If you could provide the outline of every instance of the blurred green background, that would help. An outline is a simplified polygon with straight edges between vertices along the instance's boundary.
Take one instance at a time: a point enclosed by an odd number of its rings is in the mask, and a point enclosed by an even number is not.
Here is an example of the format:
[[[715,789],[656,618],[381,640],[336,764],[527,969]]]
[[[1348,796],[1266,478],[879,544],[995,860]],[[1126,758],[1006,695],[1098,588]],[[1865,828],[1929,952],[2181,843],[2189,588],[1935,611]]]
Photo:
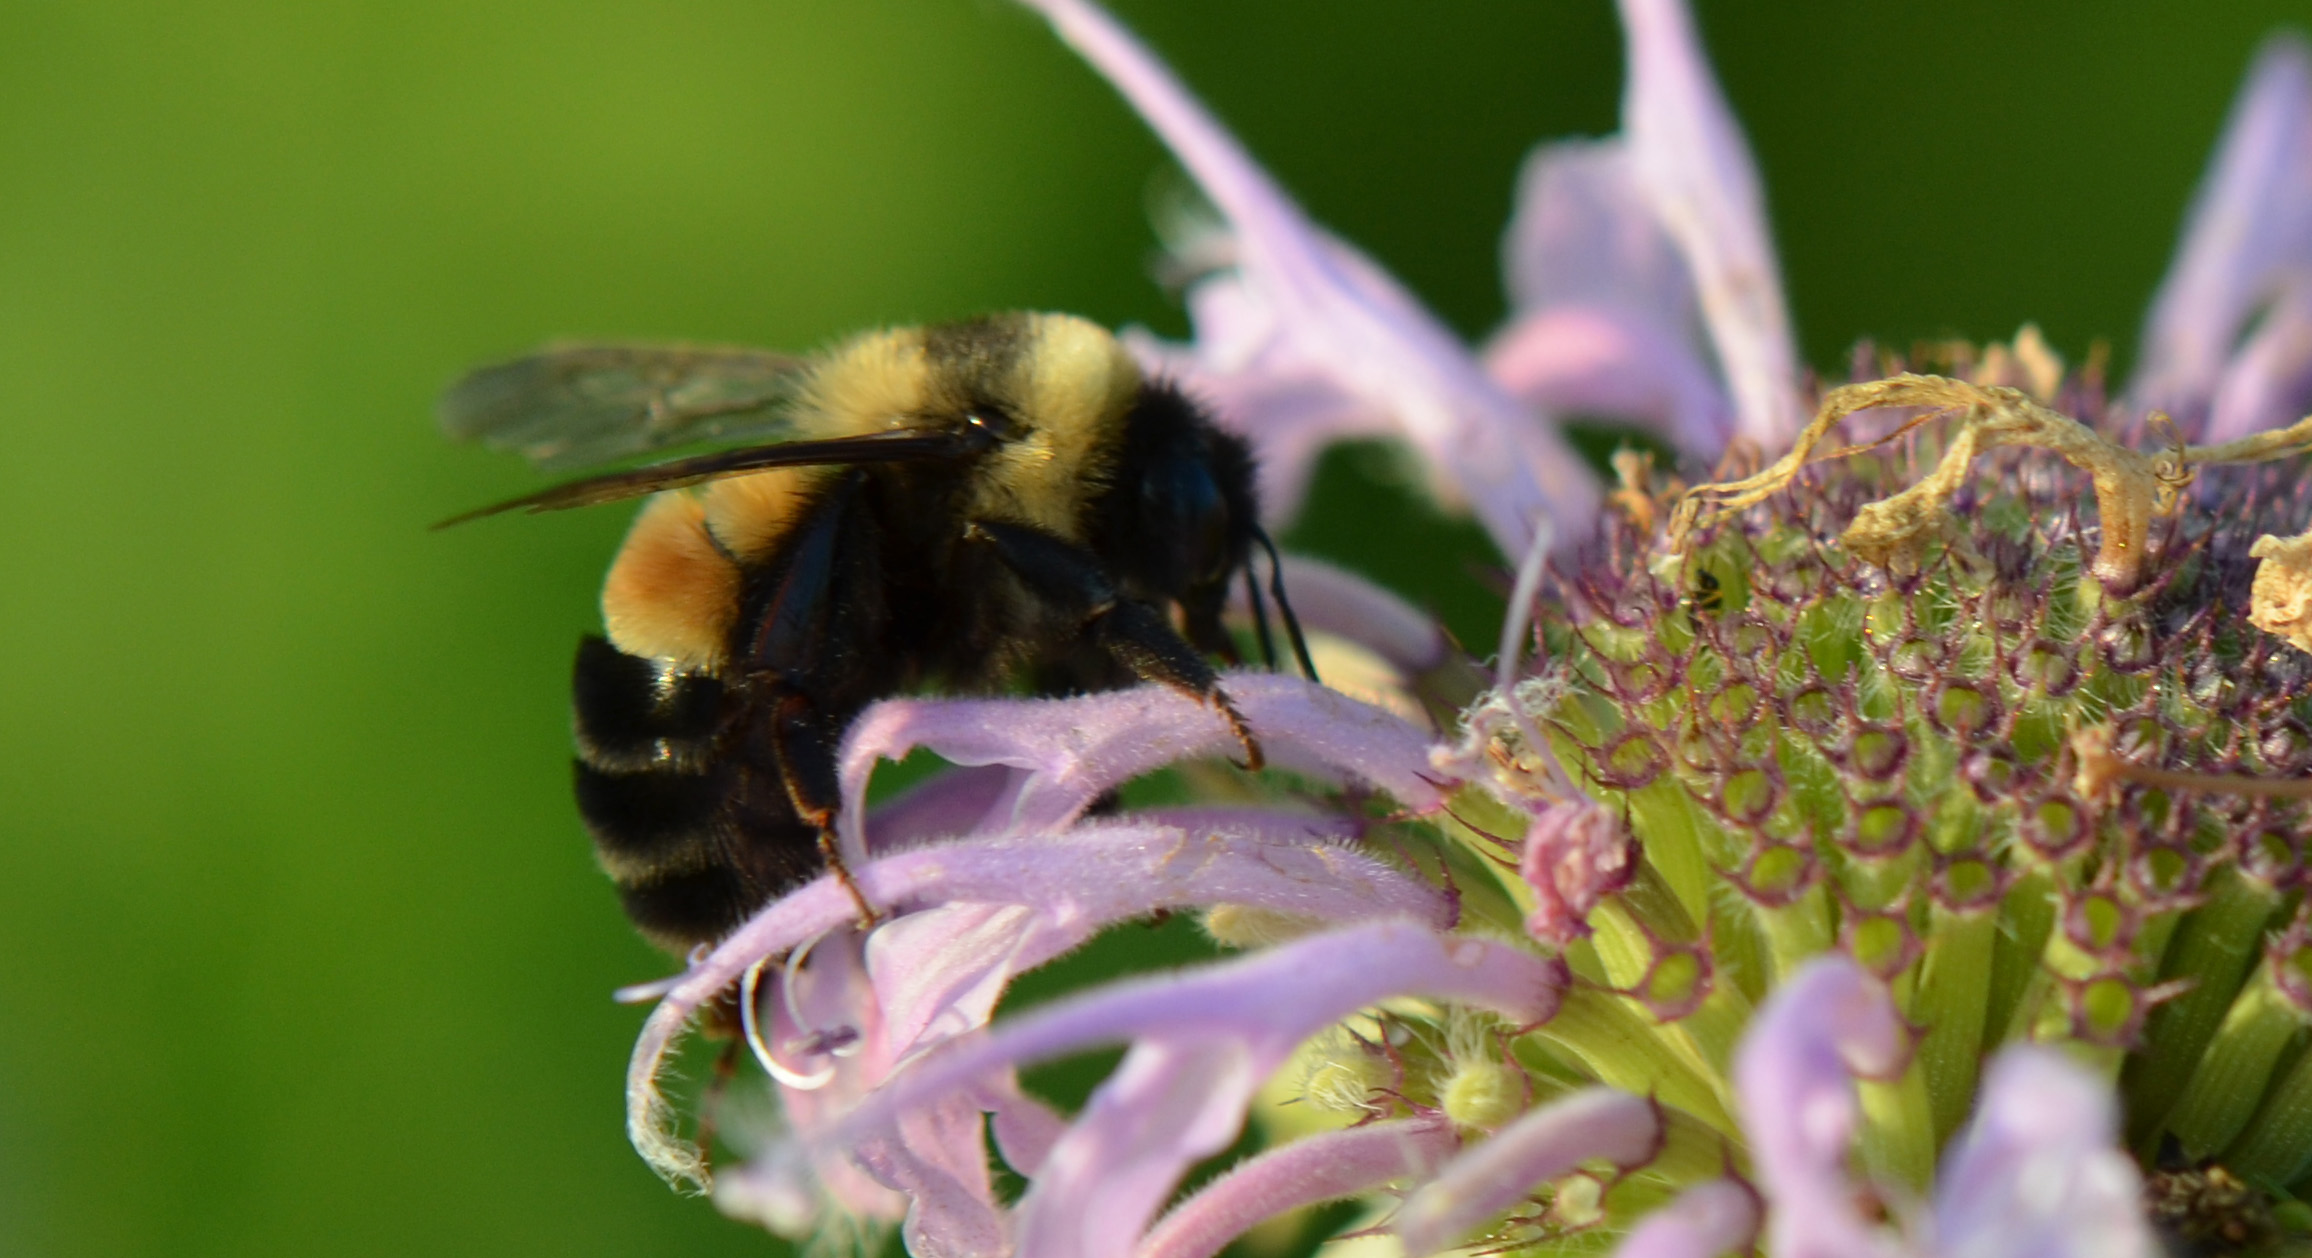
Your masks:
[[[661,1187],[625,1148],[619,1078],[638,1015],[605,995],[666,966],[624,927],[567,803],[566,663],[626,514],[611,510],[426,533],[427,521],[534,484],[519,466],[436,439],[430,399],[460,368],[559,335],[666,337],[804,347],[856,326],[1030,305],[1180,331],[1179,311],[1148,278],[1150,192],[1176,176],[1142,127],[1034,21],[995,0],[203,3],[11,0],[0,23],[0,851],[0,1254],[769,1253],[770,1242]],[[1706,38],[1763,162],[1806,353],[1834,365],[1855,335],[2006,334],[2030,317],[2069,355],[2108,335],[2122,362],[2239,74],[2260,36],[2303,4],[1704,3]],[[1619,42],[1604,0],[1275,3],[1134,0],[1119,6],[1322,219],[1375,254],[1472,337],[1501,316],[1495,250],[1519,156],[1538,138],[1613,127]],[[1417,547],[1442,535],[1343,459],[1332,463],[1298,542],[1397,581],[1482,636],[1487,608],[1462,570]]]

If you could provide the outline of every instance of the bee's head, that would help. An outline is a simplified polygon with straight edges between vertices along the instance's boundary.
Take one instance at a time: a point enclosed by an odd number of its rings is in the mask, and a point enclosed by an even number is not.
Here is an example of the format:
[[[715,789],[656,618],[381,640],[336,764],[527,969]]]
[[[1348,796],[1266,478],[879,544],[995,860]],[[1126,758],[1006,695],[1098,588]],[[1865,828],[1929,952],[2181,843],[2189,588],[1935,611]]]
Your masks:
[[[1155,381],[1142,386],[1127,418],[1114,483],[1103,504],[1099,546],[1130,593],[1155,602],[1178,602],[1187,610],[1198,645],[1212,650],[1218,634],[1217,617],[1231,579],[1245,567],[1259,526],[1252,457],[1243,439],[1219,429],[1203,411],[1169,382]]]
[[[1231,580],[1245,568],[1260,530],[1252,455],[1244,440],[1219,428],[1202,408],[1168,380],[1149,380],[1116,338],[1094,323],[1064,315],[1014,313],[926,330],[926,358],[945,398],[940,407],[1001,428],[999,445],[976,471],[974,511],[1040,526],[1092,548],[1128,597],[1183,608],[1189,640],[1205,651],[1234,655],[1219,619]]]

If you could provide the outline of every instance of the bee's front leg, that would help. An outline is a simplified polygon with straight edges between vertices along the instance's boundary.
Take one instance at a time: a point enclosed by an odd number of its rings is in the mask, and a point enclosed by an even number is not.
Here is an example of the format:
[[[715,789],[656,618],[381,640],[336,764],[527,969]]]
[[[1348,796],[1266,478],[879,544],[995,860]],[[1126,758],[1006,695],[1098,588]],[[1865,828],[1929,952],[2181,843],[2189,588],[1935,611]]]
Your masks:
[[[1256,771],[1266,763],[1260,743],[1220,683],[1219,674],[1204,657],[1184,641],[1155,607],[1123,596],[1097,556],[1079,546],[1032,527],[1008,522],[984,521],[970,524],[966,537],[990,545],[1002,562],[1040,598],[1076,616],[1086,637],[1137,678],[1170,686],[1216,709],[1244,748],[1243,768]]]

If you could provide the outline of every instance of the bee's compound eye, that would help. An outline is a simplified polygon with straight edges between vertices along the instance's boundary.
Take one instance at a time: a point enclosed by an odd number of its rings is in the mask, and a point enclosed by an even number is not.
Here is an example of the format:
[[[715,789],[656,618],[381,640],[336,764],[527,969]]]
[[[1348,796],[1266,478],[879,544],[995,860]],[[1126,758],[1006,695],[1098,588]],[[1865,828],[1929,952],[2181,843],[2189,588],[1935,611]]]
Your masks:
[[[974,408],[965,414],[965,422],[968,428],[995,441],[1010,440],[1018,434],[1018,424],[1006,411],[999,407],[982,405]]]

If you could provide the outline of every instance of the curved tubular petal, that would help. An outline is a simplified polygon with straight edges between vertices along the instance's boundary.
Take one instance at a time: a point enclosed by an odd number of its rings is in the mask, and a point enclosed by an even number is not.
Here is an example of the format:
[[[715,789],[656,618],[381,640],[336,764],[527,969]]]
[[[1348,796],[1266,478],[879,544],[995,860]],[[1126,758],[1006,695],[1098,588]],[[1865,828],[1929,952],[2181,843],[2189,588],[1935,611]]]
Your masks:
[[[1757,1234],[1760,1211],[1756,1193],[1746,1185],[1731,1179],[1716,1179],[1690,1187],[1669,1204],[1642,1219],[1614,1252],[1614,1258],[1713,1258],[1749,1247]]]
[[[1552,415],[1622,418],[1652,431],[1679,449],[1707,462],[1717,459],[1733,432],[1733,415],[1717,383],[1694,349],[1639,315],[1601,308],[1564,306],[1547,309],[1519,320],[1488,344],[1485,357],[1488,372],[1511,394]]]
[[[907,788],[871,808],[865,829],[872,835],[874,856],[932,841],[967,834],[999,803],[1017,789],[1011,768],[1001,765],[953,766]]]
[[[1484,351],[1487,373],[1513,395],[1549,414],[1617,417],[1645,426],[1704,462],[1715,462],[1735,430],[1733,410],[1711,365],[1696,301],[1693,274],[1637,178],[1626,137],[1545,143],[1530,153],[1521,172],[1515,210],[1503,241],[1503,266],[1515,314]]]
[[[1170,1038],[1138,1041],[1090,1100],[1016,1208],[1021,1245],[1015,1258],[1129,1258],[1139,1235],[1189,1166],[1227,1147],[1241,1127],[1244,1113],[1261,1082],[1282,1060],[1233,1038]]]
[[[1310,1035],[1372,1003],[1398,995],[1464,1001],[1527,1024],[1552,1016],[1568,980],[1563,966],[1507,945],[1444,936],[1412,922],[1378,923],[1312,936],[1201,970],[1116,984],[1043,1008],[923,1059],[872,1095],[823,1142],[835,1146],[875,1139],[910,1112],[1016,1064],[1124,1040],[1134,1045],[1053,1150],[1018,1211],[1019,1257],[1090,1258],[1126,1255],[1187,1166],[1233,1140],[1256,1088]]]
[[[883,931],[906,922],[908,913],[950,906],[988,915],[1004,904],[1033,910],[995,923],[943,914],[941,931],[991,930],[989,949],[960,968],[930,968],[921,954],[930,934],[907,938],[922,927],[907,927],[889,945],[870,940],[870,968],[879,974],[879,996],[907,1019],[907,1038],[890,1038],[886,1047],[895,1061],[933,1033],[960,1030],[952,1015],[989,1007],[1012,973],[1064,951],[1108,923],[1167,908],[1225,902],[1247,904],[1326,921],[1409,916],[1441,927],[1451,920],[1452,908],[1436,888],[1329,840],[1305,818],[1280,815],[1258,824],[1251,813],[1238,824],[1195,833],[1176,826],[1115,823],[1083,827],[1069,834],[961,842],[892,855],[853,871],[869,899],[898,916]],[[854,922],[857,909],[836,879],[825,875],[765,908],[680,978],[647,1020],[629,1063],[627,1095],[629,1137],[647,1162],[671,1181],[705,1182],[695,1149],[673,1136],[655,1080],[666,1055],[695,1012],[757,963]],[[889,987],[896,954],[900,971],[922,966],[913,989]]]
[[[2312,402],[2312,277],[2291,285],[2275,302],[2256,331],[2225,366],[2215,393],[2206,429],[2208,443],[2227,442],[2279,427],[2298,419]]]
[[[1408,1254],[1428,1254],[1450,1247],[1490,1219],[1522,1201],[1540,1185],[1594,1159],[1626,1167],[1641,1164],[1654,1155],[1663,1131],[1651,1101],[1603,1087],[1576,1092],[1520,1117],[1488,1139],[1464,1152],[1406,1201],[1394,1228]]]
[[[870,936],[867,957],[895,1065],[910,1055],[985,1024],[1010,979],[1075,949],[1108,925],[1165,907],[1230,903],[1327,923],[1404,915],[1441,928],[1451,921],[1452,903],[1434,887],[1341,844],[1324,823],[1283,814],[1204,810],[1163,814],[1087,828],[1072,842],[1040,838],[974,848],[966,858],[981,868],[971,877],[946,883],[956,901],[899,917]],[[1056,859],[1074,868],[1058,875],[1040,871]]]
[[[901,1228],[906,1251],[917,1258],[1007,1258],[1011,1249],[1006,1211],[995,1202],[985,1151],[985,1118],[970,1096],[952,1096],[901,1117],[895,1133],[864,1142],[855,1152],[856,1161],[881,1183],[905,1195],[909,1205]]]
[[[1737,1052],[1734,1073],[1746,1133],[1770,1211],[1767,1250],[1780,1258],[1893,1258],[1899,1252],[1891,1237],[1862,1218],[1845,1168],[1860,1107],[1853,1088],[1853,1075],[1891,1076],[1910,1050],[1907,1034],[1884,987],[1849,959],[1839,956],[1809,962],[1761,1006]]]
[[[2132,405],[2172,412],[2194,431],[2211,402],[2243,325],[2272,294],[2277,279],[2288,268],[2312,265],[2312,52],[2298,36],[2281,34],[2265,42],[2231,108],[2215,153],[2191,205],[2177,253],[2153,300],[2142,335],[2141,363],[2128,393]]]
[[[1714,78],[1683,0],[1619,0],[1629,52],[1622,116],[1633,166],[1660,222],[1678,244],[1693,275],[1705,323],[1735,404],[1739,431],[1772,451],[1787,444],[1806,418],[1797,391],[1797,356],[1756,166],[1740,128]]]
[[[1130,779],[1181,759],[1234,753],[1239,743],[1224,721],[1210,708],[1168,688],[1150,686],[1054,701],[890,699],[872,706],[851,725],[840,754],[844,801],[840,826],[845,854],[854,860],[867,848],[861,828],[867,779],[875,764],[924,747],[959,765],[1006,764],[1023,770],[979,828],[1017,833],[1044,832],[1066,823],[1102,794]],[[1437,784],[1424,777],[1430,734],[1394,715],[1299,678],[1242,671],[1228,676],[1225,687],[1275,764],[1331,779],[1354,778],[1381,788],[1409,807],[1423,811],[1442,804]]]
[[[1292,1209],[1357,1196],[1400,1179],[1424,1179],[1459,1146],[1450,1123],[1439,1115],[1381,1122],[1308,1136],[1265,1152],[1229,1170],[1169,1211],[1151,1230],[1138,1249],[1135,1258],[1210,1258],[1253,1225]]]
[[[1934,1212],[1934,1252],[1981,1258],[2147,1258],[2161,1252],[2144,1217],[2142,1181],[2133,1162],[2117,1145],[2117,1105],[2109,1085],[2052,1049],[2020,1044],[2003,1051],[1988,1068],[1974,1119],[1950,1149],[1938,1176]]]
[[[1114,984],[1036,1011],[996,1030],[990,1038],[934,1058],[871,1101],[871,1109],[895,1112],[917,1097],[939,1094],[1007,1062],[1039,1060],[1097,1045],[1142,1037],[1216,1036],[1290,1048],[1332,1023],[1390,995],[1416,995],[1465,1001],[1527,1025],[1553,1015],[1565,982],[1563,966],[1511,945],[1443,935],[1412,921],[1384,921],[1311,936],[1203,969]],[[853,1122],[875,1121],[864,1113]]]
[[[1521,318],[1554,309],[1602,309],[1635,315],[1682,342],[1698,347],[1703,337],[1693,275],[1679,246],[1662,225],[1634,167],[1630,140],[1624,135],[1603,138],[1548,141],[1534,147],[1521,168],[1513,213],[1501,243],[1504,279],[1513,308]]]
[[[1445,469],[1505,554],[1522,554],[1535,520],[1547,515],[1570,540],[1588,537],[1599,500],[1596,480],[1556,432],[1492,384],[1456,337],[1376,264],[1318,228],[1172,73],[1107,13],[1087,0],[1022,0],[1051,20],[1056,30],[1128,100],[1192,175],[1234,231],[1238,273],[1274,311],[1280,333],[1343,387],[1384,414],[1433,466]],[[1258,434],[1258,416],[1246,416],[1247,427]]]
[[[941,1095],[1009,1064],[1040,1060],[1109,1043],[1142,1039],[1243,1041],[1278,1059],[1322,1028],[1384,998],[1406,994],[1465,1001],[1500,1013],[1517,1024],[1537,1023],[1554,1013],[1566,980],[1563,966],[1507,944],[1445,936],[1414,922],[1390,920],[1309,936],[1254,954],[1184,973],[1117,983],[1044,1007],[994,1029],[988,1036],[929,1057],[871,1098],[844,1126],[858,1131],[873,1127],[927,1098]]]

